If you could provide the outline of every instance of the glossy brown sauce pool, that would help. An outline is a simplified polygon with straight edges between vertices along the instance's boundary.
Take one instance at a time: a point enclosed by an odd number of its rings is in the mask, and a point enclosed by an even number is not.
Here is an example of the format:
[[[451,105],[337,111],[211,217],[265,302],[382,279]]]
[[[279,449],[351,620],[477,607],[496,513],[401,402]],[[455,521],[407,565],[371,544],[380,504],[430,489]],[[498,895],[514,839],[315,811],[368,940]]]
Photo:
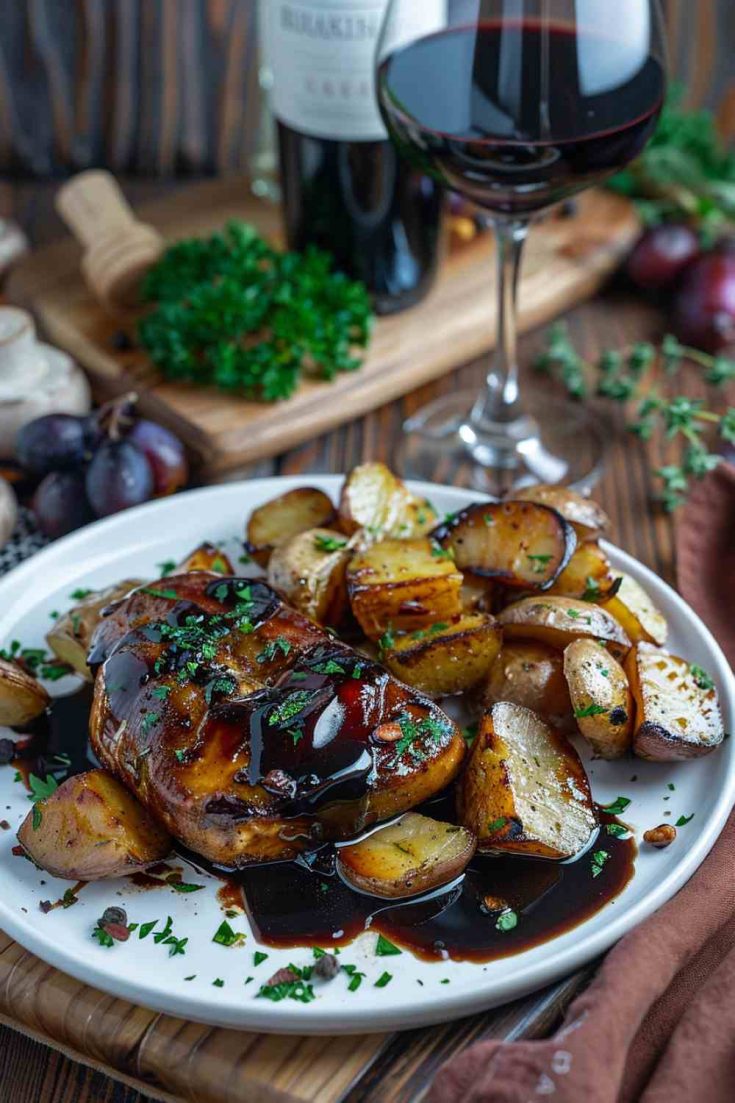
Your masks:
[[[486,962],[539,945],[577,926],[618,897],[633,875],[636,846],[633,838],[622,839],[607,832],[606,825],[619,822],[602,811],[600,833],[584,854],[574,862],[560,863],[528,858],[475,856],[460,881],[428,896],[393,902],[359,893],[344,883],[337,870],[337,848],[327,845],[294,861],[253,867],[235,872],[211,866],[196,855],[184,854],[196,867],[209,871],[223,881],[217,896],[223,908],[245,907],[257,940],[278,947],[344,946],[367,928],[426,960],[454,959]],[[64,775],[90,768],[95,763],[88,750],[87,729],[92,687],[86,686],[73,696],[56,699],[13,765],[26,773]],[[451,796],[445,795],[428,802],[420,810],[439,819],[453,820]],[[501,908],[510,908],[519,915],[516,927],[500,931],[496,925]],[[602,850],[608,856],[601,864],[592,858]]]

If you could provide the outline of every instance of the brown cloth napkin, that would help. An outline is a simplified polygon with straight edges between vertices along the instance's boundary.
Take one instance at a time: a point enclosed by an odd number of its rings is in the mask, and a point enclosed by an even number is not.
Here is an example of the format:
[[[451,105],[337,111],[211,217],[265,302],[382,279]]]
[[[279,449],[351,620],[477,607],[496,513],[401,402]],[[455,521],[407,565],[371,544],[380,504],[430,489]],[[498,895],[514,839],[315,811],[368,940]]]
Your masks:
[[[440,1069],[426,1103],[554,1103],[731,1103],[735,1099],[735,812],[717,843],[693,878],[671,901],[619,942],[607,956],[593,983],[572,1003],[561,1028],[548,1040],[510,1043],[491,1041],[475,1045]],[[724,464],[697,485],[679,521],[677,546],[679,585],[682,594],[712,630],[732,664],[735,658],[735,468]]]

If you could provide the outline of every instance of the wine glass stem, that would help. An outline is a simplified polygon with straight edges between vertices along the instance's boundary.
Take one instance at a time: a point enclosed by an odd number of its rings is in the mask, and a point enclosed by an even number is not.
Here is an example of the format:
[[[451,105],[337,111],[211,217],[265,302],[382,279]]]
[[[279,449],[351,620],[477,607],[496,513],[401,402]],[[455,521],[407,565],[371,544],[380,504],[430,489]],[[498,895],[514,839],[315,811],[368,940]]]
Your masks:
[[[485,427],[518,419],[523,413],[519,395],[517,349],[517,300],[518,282],[523,250],[529,227],[528,221],[497,218],[494,222],[496,239],[498,304],[497,327],[497,347],[485,391],[479,396],[471,414],[470,421],[480,431]]]

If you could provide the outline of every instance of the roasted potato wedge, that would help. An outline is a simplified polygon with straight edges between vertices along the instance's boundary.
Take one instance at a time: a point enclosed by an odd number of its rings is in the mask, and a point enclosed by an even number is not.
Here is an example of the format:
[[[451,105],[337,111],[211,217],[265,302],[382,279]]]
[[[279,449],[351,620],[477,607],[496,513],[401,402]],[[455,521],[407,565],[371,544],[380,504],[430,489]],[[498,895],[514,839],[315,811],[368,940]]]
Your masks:
[[[94,881],[122,876],[167,856],[171,848],[171,838],[122,784],[104,770],[96,769],[68,778],[47,798],[36,803],[23,822],[18,832],[18,839],[24,850],[36,864],[54,876],[71,880]]]
[[[496,585],[491,580],[467,574],[464,578],[460,594],[460,599],[463,611],[467,613],[489,613],[493,611],[496,597]]]
[[[218,574],[231,576],[236,574],[230,558],[215,545],[209,542],[204,542],[192,551],[178,566],[173,573],[178,574],[196,571],[207,571]]]
[[[333,502],[322,490],[311,487],[298,487],[263,504],[252,512],[246,526],[246,550],[259,565],[265,568],[274,549],[286,543],[296,534],[317,528],[330,529],[336,518],[336,511]]]
[[[360,891],[384,898],[395,899],[427,892],[452,881],[462,873],[475,852],[476,840],[470,831],[456,825],[438,821],[414,812],[409,812],[396,822],[374,832],[356,844],[338,848],[338,869],[345,880]]]
[[[65,614],[57,619],[46,636],[47,645],[59,659],[71,666],[76,673],[91,682],[92,676],[86,661],[92,636],[100,620],[103,610],[145,583],[141,579],[126,579],[102,590],[91,592]]]
[[[484,709],[504,700],[530,709],[559,731],[573,731],[575,727],[570,696],[563,668],[563,658],[560,652],[544,644],[529,640],[504,640],[500,652],[490,668],[488,677],[482,688],[480,699]]]
[[[458,568],[476,575],[493,578],[510,587],[543,591],[551,585],[569,561],[577,542],[573,529],[556,511],[537,503],[509,501],[497,503],[477,503],[462,510],[436,529],[433,536],[442,546],[451,552]]]
[[[668,626],[664,616],[655,606],[643,587],[636,580],[621,572],[617,572],[621,580],[618,589],[609,601],[605,601],[605,607],[621,625],[633,643],[646,642],[661,646],[665,643],[668,632]]]
[[[537,597],[527,597],[508,606],[498,615],[498,622],[503,626],[505,636],[510,639],[522,638],[533,639],[557,648],[562,649],[575,639],[580,637],[597,639],[605,643],[611,654],[618,658],[625,656],[630,648],[631,642],[623,629],[607,608],[569,598],[545,595]]]
[[[630,653],[626,668],[636,707],[636,717],[632,748],[640,757],[656,761],[677,761],[705,755],[717,748],[724,738],[723,723],[716,690],[707,675],[697,667],[646,642],[639,642]]]
[[[463,578],[450,557],[439,545],[426,538],[408,540],[384,540],[356,553],[350,561],[347,570],[347,584],[350,603],[355,617],[367,636],[375,639],[390,631],[397,633],[428,628],[437,621],[448,622],[462,614],[460,594]]]
[[[530,710],[508,702],[494,704],[483,716],[470,758],[458,786],[458,805],[460,820],[478,838],[478,850],[485,852],[516,854],[559,860],[569,859],[585,848],[598,823],[585,770],[573,746]]]
[[[24,670],[17,663],[0,659],[0,725],[19,727],[28,724],[42,713],[50,703],[49,695],[43,686],[35,677]]]
[[[381,651],[381,661],[400,680],[432,697],[439,697],[461,693],[473,687],[486,676],[501,646],[502,634],[492,617],[484,614],[465,614],[450,623],[438,622],[428,628],[394,637],[391,644]]]
[[[618,572],[614,571],[605,553],[595,541],[588,541],[578,545],[568,563],[547,592],[581,600],[605,602],[608,596],[612,596],[620,585]]]
[[[591,639],[578,639],[568,645],[564,652],[564,672],[568,685],[575,718],[582,735],[590,744],[596,756],[605,759],[614,759],[622,756],[631,748],[634,716],[633,703],[627,676],[623,668],[604,647]]]
[[[574,528],[580,542],[597,539],[609,533],[612,526],[609,517],[597,503],[568,488],[558,485],[539,484],[512,491],[514,499],[534,502],[551,507],[563,516]]]
[[[296,534],[284,544],[276,547],[270,556],[267,575],[269,584],[280,591],[291,605],[320,624],[336,625],[341,622],[347,609],[347,597],[345,573],[350,554],[347,537],[335,530],[319,528]]]
[[[342,489],[338,509],[339,526],[348,536],[364,529],[372,539],[392,538],[397,539],[411,539],[426,535],[435,526],[438,519],[436,512],[429,502],[412,494],[401,480],[382,463],[371,462],[355,467],[348,476]]]

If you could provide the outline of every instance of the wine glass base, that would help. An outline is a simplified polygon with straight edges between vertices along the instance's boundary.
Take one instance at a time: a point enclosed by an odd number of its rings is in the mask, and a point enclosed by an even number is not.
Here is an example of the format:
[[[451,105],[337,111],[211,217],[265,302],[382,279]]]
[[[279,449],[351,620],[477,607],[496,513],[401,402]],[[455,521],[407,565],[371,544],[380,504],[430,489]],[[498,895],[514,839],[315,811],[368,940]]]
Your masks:
[[[468,418],[478,396],[476,392],[465,391],[438,399],[421,409],[404,423],[404,436],[398,452],[398,468],[404,477],[468,486],[494,496],[501,496],[514,488],[539,483],[562,483],[587,492],[596,484],[602,471],[609,429],[599,417],[580,404],[546,395],[526,395],[524,416],[508,422],[484,424],[481,431],[472,427]]]

